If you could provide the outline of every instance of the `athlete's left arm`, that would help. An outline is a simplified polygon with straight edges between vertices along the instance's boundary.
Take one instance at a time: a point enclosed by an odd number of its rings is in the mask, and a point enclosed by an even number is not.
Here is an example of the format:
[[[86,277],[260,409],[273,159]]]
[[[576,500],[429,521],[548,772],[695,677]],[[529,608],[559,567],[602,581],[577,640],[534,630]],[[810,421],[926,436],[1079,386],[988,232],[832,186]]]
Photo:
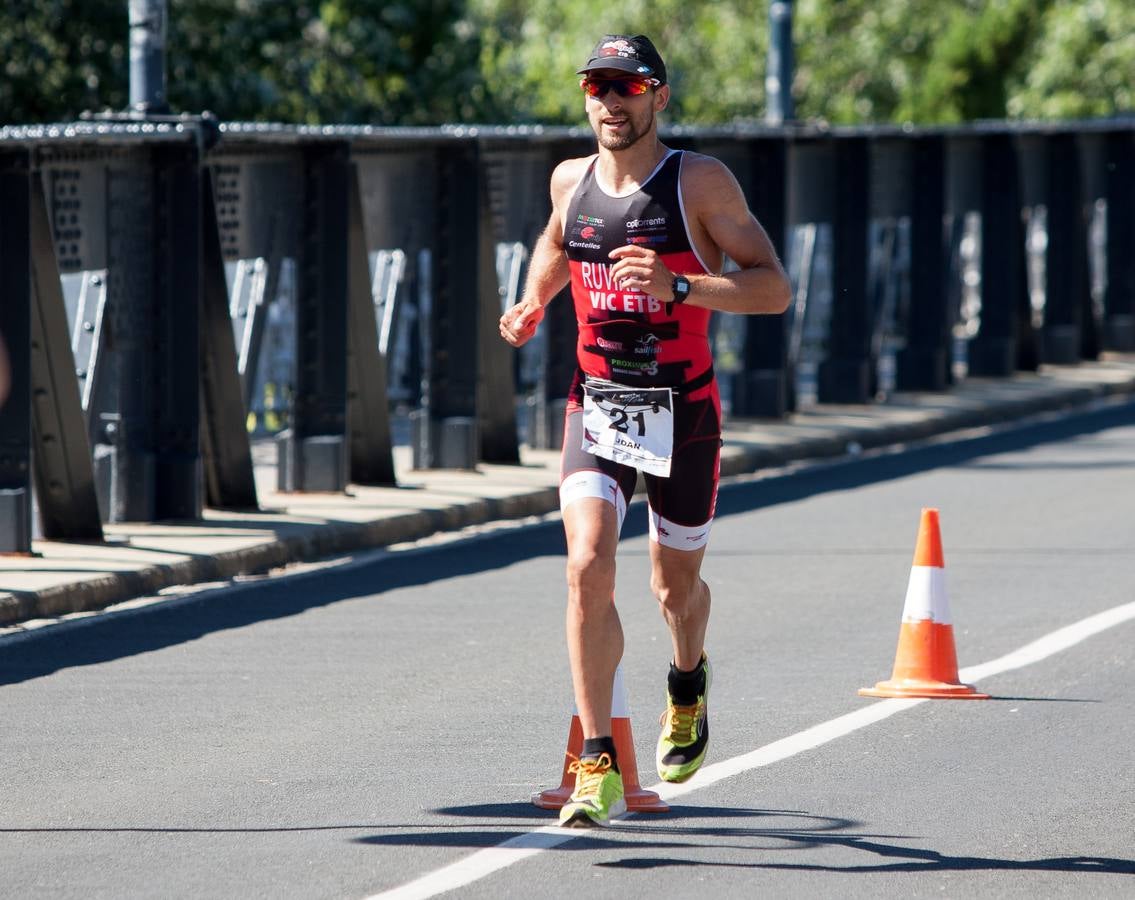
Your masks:
[[[701,274],[687,275],[692,287],[685,304],[728,312],[748,314],[785,312],[791,299],[790,284],[766,232],[749,209],[739,184],[725,165],[713,157],[687,154],[682,170],[682,189],[691,238],[700,250],[713,250],[715,256],[726,255],[739,266],[739,271],[722,274]],[[611,255],[617,261],[612,268],[612,276],[665,302],[672,300],[674,275],[654,252],[638,244],[615,249]]]

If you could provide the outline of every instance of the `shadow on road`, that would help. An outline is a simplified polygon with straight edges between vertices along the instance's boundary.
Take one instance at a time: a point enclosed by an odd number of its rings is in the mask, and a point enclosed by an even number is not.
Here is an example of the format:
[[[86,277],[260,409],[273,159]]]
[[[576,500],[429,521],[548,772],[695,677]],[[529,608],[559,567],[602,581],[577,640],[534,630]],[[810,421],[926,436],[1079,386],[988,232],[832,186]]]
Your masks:
[[[633,856],[594,863],[597,868],[640,869],[707,867],[848,873],[894,873],[961,871],[1024,871],[1135,875],[1135,860],[1085,855],[1024,859],[944,854],[931,849],[902,845],[918,839],[912,836],[868,834],[857,831],[864,823],[852,819],[815,815],[803,811],[676,806],[667,814],[630,817],[599,831],[586,831],[546,850],[560,851],[629,850],[665,850],[666,856]],[[487,826],[474,822],[445,828],[380,834],[355,839],[360,844],[387,847],[434,847],[483,849],[531,834],[530,826]],[[553,817],[526,804],[511,803],[454,807],[432,810],[436,814],[473,819],[544,819],[546,825],[556,824]],[[778,854],[827,848],[840,847],[872,855],[872,861],[861,864],[831,865],[777,859]],[[693,822],[712,819],[758,818],[780,823],[780,827],[751,827],[700,825]],[[690,852],[701,849],[717,855],[723,850],[738,850],[761,855],[757,859],[737,861],[699,858]]]

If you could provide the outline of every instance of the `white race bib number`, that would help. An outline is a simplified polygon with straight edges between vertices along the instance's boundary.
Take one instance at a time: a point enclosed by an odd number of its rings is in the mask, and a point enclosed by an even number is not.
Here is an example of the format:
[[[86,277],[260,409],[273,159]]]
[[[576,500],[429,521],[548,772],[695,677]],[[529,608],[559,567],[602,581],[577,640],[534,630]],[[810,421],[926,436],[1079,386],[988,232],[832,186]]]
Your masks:
[[[643,472],[669,478],[673,448],[673,391],[667,387],[632,388],[601,380],[589,379],[584,385],[583,439],[582,450],[618,463],[629,465]]]

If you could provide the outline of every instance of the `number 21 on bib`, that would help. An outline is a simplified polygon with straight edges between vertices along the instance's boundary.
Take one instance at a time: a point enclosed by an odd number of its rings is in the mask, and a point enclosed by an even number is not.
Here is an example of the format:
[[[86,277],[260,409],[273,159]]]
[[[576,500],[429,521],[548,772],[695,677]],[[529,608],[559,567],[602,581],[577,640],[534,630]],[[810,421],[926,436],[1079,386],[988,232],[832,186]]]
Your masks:
[[[594,455],[631,466],[643,472],[669,478],[673,448],[673,394],[670,388],[630,388],[610,383],[589,380],[584,386],[584,409],[582,449]]]

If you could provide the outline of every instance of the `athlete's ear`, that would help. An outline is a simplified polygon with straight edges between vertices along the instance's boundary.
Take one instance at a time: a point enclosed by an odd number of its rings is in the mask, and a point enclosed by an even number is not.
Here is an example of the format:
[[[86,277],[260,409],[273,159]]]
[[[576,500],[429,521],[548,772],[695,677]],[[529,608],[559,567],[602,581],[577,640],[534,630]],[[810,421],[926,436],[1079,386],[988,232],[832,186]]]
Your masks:
[[[659,112],[663,110],[667,107],[670,96],[670,87],[667,83],[658,87],[655,91],[655,111]]]

